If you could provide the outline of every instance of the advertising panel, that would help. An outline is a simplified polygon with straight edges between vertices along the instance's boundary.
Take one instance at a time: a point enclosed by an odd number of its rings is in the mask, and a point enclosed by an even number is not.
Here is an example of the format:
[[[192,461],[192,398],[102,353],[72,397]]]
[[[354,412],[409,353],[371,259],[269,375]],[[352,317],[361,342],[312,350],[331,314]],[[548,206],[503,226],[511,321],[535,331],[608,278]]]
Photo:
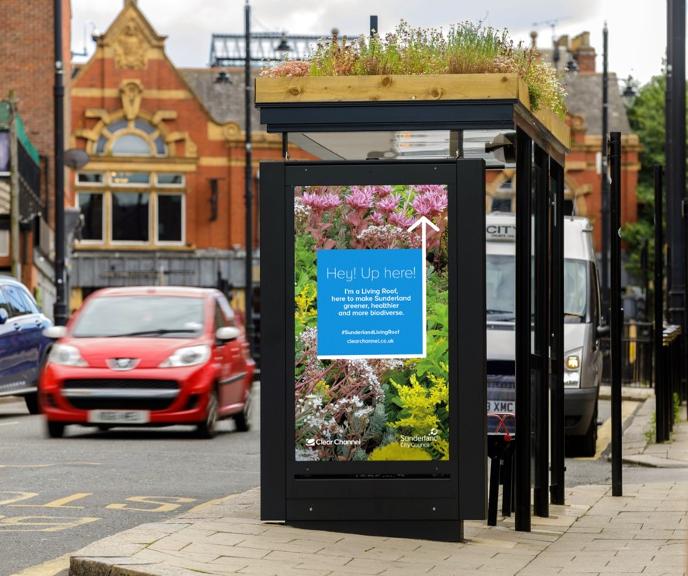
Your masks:
[[[294,190],[295,461],[300,462],[321,461],[440,461],[449,459],[449,288],[447,190],[446,185],[323,186],[297,186]]]

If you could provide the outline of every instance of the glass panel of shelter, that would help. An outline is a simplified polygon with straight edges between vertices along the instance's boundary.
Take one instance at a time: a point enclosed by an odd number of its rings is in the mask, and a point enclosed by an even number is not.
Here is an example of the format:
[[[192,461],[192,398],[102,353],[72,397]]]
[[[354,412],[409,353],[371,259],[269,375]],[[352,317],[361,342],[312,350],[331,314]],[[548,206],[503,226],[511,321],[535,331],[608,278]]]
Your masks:
[[[489,196],[486,200],[486,212],[505,212],[513,214],[515,226],[517,185],[516,170],[516,129],[503,129],[335,132],[289,132],[288,142],[297,146],[321,160],[354,160],[445,159],[458,157],[484,159],[486,166],[486,187]],[[531,265],[531,315],[536,321],[531,328],[531,335],[539,334],[538,342],[531,338],[531,353],[547,356],[548,339],[543,345],[543,335],[547,335],[549,310],[545,304],[536,311],[536,303],[541,300],[549,304],[548,290],[550,269],[546,266],[536,274],[537,267],[551,257],[551,228],[553,215],[549,193],[549,157],[546,151],[533,144],[530,148],[532,172],[529,178],[530,212],[531,221],[538,220],[532,227],[529,251],[534,258],[538,250],[545,250],[545,257],[540,256]],[[543,414],[543,406],[550,400],[545,367],[542,372],[531,370],[531,382],[536,388],[531,396],[534,408],[528,411],[536,420],[528,425],[533,443],[533,470],[528,474],[532,478],[539,473],[540,506],[536,506],[536,513],[547,515],[547,507],[542,505],[547,496],[549,482],[547,444],[542,445],[543,435],[547,434],[548,414]],[[513,310],[511,321],[515,321],[516,273],[506,280]],[[512,342],[512,350],[500,350],[502,354],[516,358],[516,352]],[[490,346],[488,341],[488,374],[490,365]],[[529,520],[518,529],[529,529]],[[539,366],[547,366],[549,362],[544,362]],[[515,259],[515,248],[511,253]]]

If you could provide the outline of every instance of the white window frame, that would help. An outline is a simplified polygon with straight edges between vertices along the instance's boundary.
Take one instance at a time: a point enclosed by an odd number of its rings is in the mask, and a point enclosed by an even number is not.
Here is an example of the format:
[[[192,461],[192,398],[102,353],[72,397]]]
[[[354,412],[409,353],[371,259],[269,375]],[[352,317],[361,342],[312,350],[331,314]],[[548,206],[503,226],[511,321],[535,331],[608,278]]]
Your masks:
[[[79,171],[75,173],[75,185],[82,187],[96,187],[101,188],[105,187],[107,173],[100,171],[87,171]],[[79,174],[100,174],[102,178],[100,182],[83,182],[79,181]]]

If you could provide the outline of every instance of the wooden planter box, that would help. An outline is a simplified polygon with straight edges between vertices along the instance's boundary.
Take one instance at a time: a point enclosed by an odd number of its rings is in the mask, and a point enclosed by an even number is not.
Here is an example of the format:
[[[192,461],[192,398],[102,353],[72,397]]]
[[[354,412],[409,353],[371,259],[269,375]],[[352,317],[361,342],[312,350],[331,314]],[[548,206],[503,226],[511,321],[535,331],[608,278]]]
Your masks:
[[[548,109],[532,110],[526,84],[518,74],[445,74],[411,75],[347,76],[276,78],[261,77],[255,80],[255,100],[257,105],[331,102],[398,102],[421,101],[507,101],[518,102],[531,112],[544,128],[554,136],[565,148],[569,149],[570,139],[569,128],[565,122]]]

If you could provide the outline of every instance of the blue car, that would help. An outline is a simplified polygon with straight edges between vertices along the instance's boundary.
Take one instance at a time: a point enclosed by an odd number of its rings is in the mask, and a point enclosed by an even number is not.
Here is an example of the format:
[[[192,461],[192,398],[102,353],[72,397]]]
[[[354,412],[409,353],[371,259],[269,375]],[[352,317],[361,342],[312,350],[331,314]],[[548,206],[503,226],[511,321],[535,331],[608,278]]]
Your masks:
[[[37,389],[41,368],[46,358],[51,341],[43,335],[43,330],[53,323],[41,312],[32,296],[22,284],[11,278],[0,276],[0,396],[20,395],[24,397],[29,412],[36,415],[39,411]]]

